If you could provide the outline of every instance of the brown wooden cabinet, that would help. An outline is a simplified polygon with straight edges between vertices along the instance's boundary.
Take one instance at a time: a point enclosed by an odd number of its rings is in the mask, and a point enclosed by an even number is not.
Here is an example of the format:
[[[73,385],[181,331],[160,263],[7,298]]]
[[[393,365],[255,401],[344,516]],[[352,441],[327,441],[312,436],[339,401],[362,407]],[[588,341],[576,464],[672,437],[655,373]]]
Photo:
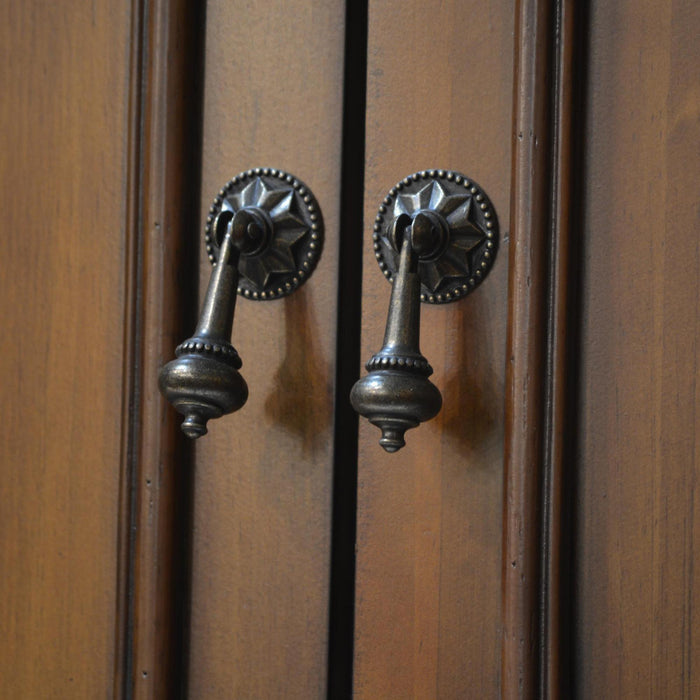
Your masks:
[[[700,123],[699,11],[693,2],[556,1],[349,3],[307,0],[190,3],[180,0],[44,4],[28,0],[6,7],[0,37],[2,191],[0,384],[3,403],[0,449],[0,696],[15,698],[333,698],[699,697],[696,555],[699,260],[696,185]],[[445,401],[439,417],[408,433],[406,448],[391,456],[379,449],[377,428],[355,418],[346,398],[361,365],[381,344],[390,290],[374,259],[369,230],[380,202],[396,180],[424,167],[462,170],[487,190],[501,223],[500,251],[488,280],[463,301],[423,308],[421,345]],[[254,166],[283,167],[311,186],[322,209],[327,234],[320,264],[309,282],[286,300],[238,303],[233,334],[251,395],[242,411],[212,423],[209,435],[192,445],[179,434],[179,419],[157,392],[157,371],[192,329],[210,268],[202,249],[202,224],[213,195],[233,174]]]

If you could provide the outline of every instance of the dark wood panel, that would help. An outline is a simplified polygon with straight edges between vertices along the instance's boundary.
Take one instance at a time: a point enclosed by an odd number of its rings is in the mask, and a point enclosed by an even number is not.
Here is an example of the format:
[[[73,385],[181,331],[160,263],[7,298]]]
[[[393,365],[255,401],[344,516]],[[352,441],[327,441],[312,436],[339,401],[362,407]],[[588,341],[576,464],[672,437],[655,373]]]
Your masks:
[[[212,423],[209,434],[196,445],[190,698],[266,697],[306,698],[325,697],[326,682],[333,448],[333,410],[338,224],[343,84],[344,3],[300,0],[253,5],[245,2],[210,2],[207,18],[202,220],[216,191],[235,173],[256,166],[282,168],[301,178],[317,195],[326,225],[326,240],[321,260],[310,281],[288,299],[265,302],[239,300],[232,339],[241,356],[251,396],[240,412]],[[211,269],[205,257],[200,267],[203,286]]]
[[[124,320],[128,239],[126,217],[128,155],[125,146],[129,121],[130,3],[23,3],[6,3],[0,32],[0,151],[2,155],[0,197],[4,233],[0,237],[0,315],[4,321],[0,345],[0,382],[3,404],[0,432],[0,601],[0,696],[11,698],[111,696],[116,661],[115,620],[119,592],[117,562],[119,499],[123,460]]]
[[[478,291],[456,304],[423,307],[421,349],[436,370],[432,379],[443,393],[444,405],[439,417],[407,433],[407,446],[392,456],[378,446],[379,431],[363,420],[360,428],[355,693],[359,698],[398,697],[495,697],[499,689],[503,406],[507,278],[514,7],[511,3],[444,2],[440,4],[371,2],[369,24],[364,272],[362,361],[380,348],[391,289],[377,267],[369,234],[377,209],[389,189],[402,177],[427,167],[460,170],[479,182],[493,200],[502,228],[502,245],[492,273]]]
[[[698,576],[700,505],[696,486],[700,457],[698,446],[698,359],[700,280],[697,183],[700,175],[700,92],[699,61],[700,5],[690,2],[616,2],[599,0],[592,3],[585,184],[585,241],[580,425],[578,527],[579,602],[577,636],[577,683],[580,697],[697,697],[700,692],[697,664],[700,630],[695,619],[700,599]]]

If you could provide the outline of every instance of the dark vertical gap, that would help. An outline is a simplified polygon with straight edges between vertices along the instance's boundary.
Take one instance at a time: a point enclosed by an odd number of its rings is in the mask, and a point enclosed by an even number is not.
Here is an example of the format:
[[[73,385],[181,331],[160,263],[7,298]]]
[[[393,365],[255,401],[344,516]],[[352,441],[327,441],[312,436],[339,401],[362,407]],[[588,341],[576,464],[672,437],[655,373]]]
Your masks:
[[[552,558],[558,555],[553,550],[550,536],[553,515],[552,490],[555,466],[552,461],[552,435],[555,405],[553,392],[556,297],[557,221],[556,215],[559,189],[557,161],[559,150],[564,146],[559,129],[561,116],[559,111],[558,94],[562,78],[560,58],[562,35],[562,0],[557,0],[552,6],[547,34],[549,41],[547,61],[548,113],[548,158],[549,172],[547,196],[549,206],[548,213],[545,269],[547,276],[545,288],[546,317],[545,364],[543,393],[542,434],[542,465],[540,483],[540,497],[541,510],[539,539],[540,543],[539,602],[539,646],[537,683],[537,697],[551,697],[551,690],[548,686],[548,652],[550,645],[548,620],[551,613],[551,583],[549,572]]]
[[[184,2],[181,29],[183,44],[180,48],[186,57],[178,110],[183,116],[182,128],[183,146],[182,159],[183,171],[181,210],[181,238],[182,254],[179,258],[180,269],[178,277],[182,280],[180,299],[180,318],[184,321],[178,337],[187,337],[196,324],[198,316],[198,265],[202,225],[200,221],[203,127],[206,20],[206,2]],[[185,699],[188,694],[191,605],[192,555],[195,458],[194,444],[177,429],[174,485],[175,531],[172,538],[174,569],[173,612],[177,634],[174,651],[176,681],[173,686],[179,698]]]
[[[551,84],[552,159],[556,158],[560,148],[569,148],[571,160],[567,183],[559,183],[553,176],[551,184],[551,214],[547,269],[549,279],[547,305],[547,367],[545,393],[543,500],[540,611],[540,693],[542,697],[576,699],[575,659],[576,629],[576,546],[577,536],[576,500],[578,427],[579,357],[582,313],[581,308],[581,290],[583,270],[583,192],[585,152],[585,100],[587,81],[586,63],[588,24],[588,3],[577,3],[574,20],[575,37],[562,37],[562,16],[564,0],[559,0],[555,5],[552,53],[553,74]],[[557,233],[554,229],[556,222],[557,193],[565,187],[570,190],[570,207],[564,233],[568,238],[568,255],[565,261],[567,320],[563,349],[566,372],[564,418],[560,428],[566,436],[561,465],[552,464],[553,397],[552,386],[555,299],[554,294]],[[561,134],[558,130],[560,119],[557,96],[563,79],[560,60],[561,41],[574,40],[571,79],[573,83],[571,111],[571,134]],[[561,480],[561,521],[553,522],[551,495],[554,477]],[[550,660],[547,655],[551,642],[548,636],[548,621],[553,615],[556,620],[559,645]],[[559,687],[548,687],[547,664],[559,663]],[[557,552],[553,551],[549,535],[557,527],[560,534]],[[551,610],[551,585],[557,585],[558,610]],[[558,568],[552,581],[548,574],[552,563]]]
[[[561,584],[560,637],[562,645],[562,660],[560,696],[575,699],[579,695],[576,674],[578,611],[577,581],[579,572],[577,546],[578,538],[578,458],[579,436],[580,363],[583,315],[584,245],[584,226],[586,162],[585,156],[586,136],[586,98],[588,87],[588,71],[590,11],[588,2],[578,2],[576,9],[575,23],[576,31],[572,76],[575,87],[572,97],[572,147],[570,229],[571,230],[567,276],[570,321],[567,325],[567,397],[565,430],[568,437],[563,460],[567,468],[563,471],[562,494]]]
[[[359,376],[360,353],[362,261],[364,188],[366,79],[367,59],[368,0],[347,0],[346,7],[343,116],[340,195],[340,232],[337,311],[334,446],[334,473],[333,477],[327,697],[331,699],[352,698],[355,590],[355,549],[357,494],[358,418],[349,401],[350,389]]]

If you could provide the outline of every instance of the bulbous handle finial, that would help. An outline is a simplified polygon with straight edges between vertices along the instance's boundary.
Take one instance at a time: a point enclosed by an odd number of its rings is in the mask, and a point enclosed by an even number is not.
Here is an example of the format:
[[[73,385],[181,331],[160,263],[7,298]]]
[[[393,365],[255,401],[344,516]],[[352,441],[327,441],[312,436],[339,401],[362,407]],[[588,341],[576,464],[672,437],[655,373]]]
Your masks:
[[[488,198],[478,186],[464,176],[450,171],[430,170],[416,173],[397,183],[381,205],[374,226],[374,249],[380,268],[393,285],[383,346],[367,363],[368,374],[353,385],[350,399],[355,410],[381,429],[380,445],[388,452],[395,452],[405,445],[404,432],[437,415],[442,405],[442,398],[438,388],[427,378],[434,372],[419,350],[420,302],[441,303],[453,301],[467,294],[483,280],[493,263],[497,240],[497,222]]]
[[[219,192],[209,213],[206,232],[207,251],[214,266],[195,334],[176,347],[176,358],[161,368],[158,384],[162,393],[185,418],[181,428],[189,438],[197,438],[207,433],[207,420],[241,409],[248,397],[248,386],[239,372],[243,362],[230,342],[237,294],[257,300],[280,298],[294,292],[312,273],[322,248],[323,226],[317,203],[310,190],[294,176],[275,169],[257,168],[237,175]]]

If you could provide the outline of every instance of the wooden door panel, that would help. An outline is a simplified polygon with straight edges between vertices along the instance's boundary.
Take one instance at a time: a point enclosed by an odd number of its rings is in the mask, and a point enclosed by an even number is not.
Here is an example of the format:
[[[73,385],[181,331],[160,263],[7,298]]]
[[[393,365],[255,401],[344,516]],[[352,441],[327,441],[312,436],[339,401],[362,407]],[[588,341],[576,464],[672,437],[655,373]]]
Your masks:
[[[217,190],[237,172],[256,166],[279,167],[299,177],[313,190],[321,207],[327,233],[322,257],[311,279],[289,298],[267,302],[238,301],[232,341],[243,359],[242,371],[251,394],[242,411],[211,423],[209,434],[196,445],[190,682],[190,697],[323,697],[326,685],[331,514],[336,296],[343,82],[344,3],[300,1],[256,5],[240,2],[210,2],[207,19],[202,196],[202,221]],[[205,255],[200,267],[203,289],[211,270]]]
[[[695,486],[700,457],[698,450],[698,349],[700,283],[698,241],[697,184],[700,173],[700,81],[698,77],[700,9],[695,3],[593,2],[591,9],[586,141],[582,357],[579,417],[577,553],[578,591],[576,680],[580,697],[698,697],[700,683],[695,662],[700,636],[693,612],[700,602],[697,576],[699,501]]]
[[[397,180],[425,167],[461,170],[480,183],[494,203],[501,227],[501,247],[490,278],[464,301],[422,309],[422,346],[445,402],[439,417],[407,433],[407,446],[392,456],[380,450],[377,429],[362,420],[359,433],[354,691],[358,697],[693,697],[699,694],[697,655],[697,450],[699,265],[697,199],[700,133],[699,10],[692,2],[567,2],[369,2],[364,227],[352,224],[349,176],[361,177],[359,100],[342,82],[365,68],[361,40],[346,33],[346,2],[208,2],[202,131],[199,85],[204,12],[184,0],[45,4],[9,2],[0,34],[2,190],[0,382],[4,404],[0,441],[0,697],[324,697],[334,656],[330,636],[349,654],[349,614],[333,629],[331,606],[348,607],[349,581],[336,581],[341,596],[331,604],[331,577],[351,570],[352,519],[346,513],[332,550],[332,503],[352,510],[354,472],[338,480],[339,467],[354,462],[354,430],[345,432],[337,385],[350,384],[358,334],[350,333],[362,307],[362,361],[381,346],[390,288],[376,265],[369,236],[378,205]],[[255,166],[281,167],[305,181],[318,197],[327,229],[324,252],[311,281],[285,300],[238,303],[233,335],[251,395],[242,411],[210,423],[210,433],[192,449],[177,432],[178,417],[156,392],[156,373],[188,331],[195,303],[193,251],[200,250],[200,298],[211,270],[203,251],[202,226],[212,197],[233,174]],[[357,258],[342,230],[365,238],[361,298],[337,308]],[[330,693],[347,691],[349,669],[339,661]],[[364,30],[364,5],[348,23]]]
[[[4,225],[0,243],[0,314],[3,318],[0,363],[3,408],[0,429],[0,601],[0,696],[14,698],[111,696],[117,651],[118,567],[120,496],[124,463],[123,400],[127,374],[123,356],[128,252],[132,232],[127,223],[129,93],[131,5],[118,2],[52,4],[28,2],[6,5],[0,35],[1,66],[0,149],[2,156],[0,199]]]
[[[379,431],[363,420],[360,427],[357,554],[355,692],[358,697],[477,697],[495,697],[499,686],[500,635],[503,402],[506,315],[514,9],[511,3],[448,2],[443,4],[370,2],[369,26],[362,353],[363,362],[381,347],[391,289],[377,267],[371,244],[371,224],[386,193],[400,178],[427,167],[463,171],[482,185],[494,203],[502,229],[503,242],[491,275],[477,291],[459,303],[422,307],[421,350],[436,370],[432,379],[443,394],[443,409],[436,419],[406,433],[407,446],[391,456],[379,448]]]

